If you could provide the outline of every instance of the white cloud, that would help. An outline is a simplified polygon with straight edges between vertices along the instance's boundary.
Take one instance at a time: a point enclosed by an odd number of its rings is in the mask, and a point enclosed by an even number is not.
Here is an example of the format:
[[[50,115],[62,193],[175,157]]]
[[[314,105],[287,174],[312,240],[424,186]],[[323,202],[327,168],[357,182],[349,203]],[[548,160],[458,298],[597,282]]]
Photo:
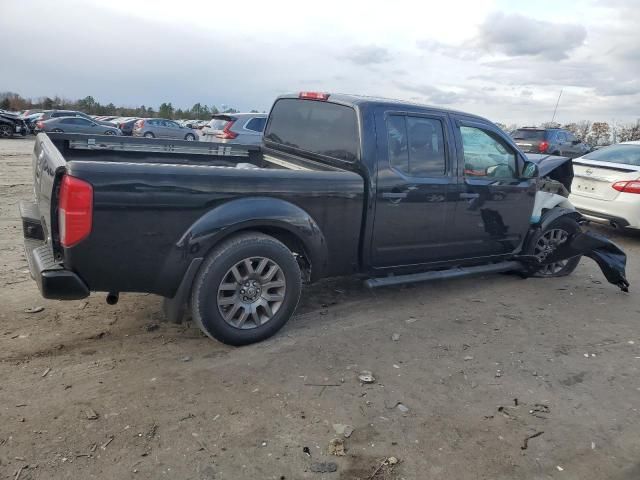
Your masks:
[[[640,57],[637,47],[640,43],[638,10],[618,0],[601,1],[579,0],[556,5],[554,23],[548,21],[549,4],[538,9],[527,0],[510,1],[496,0],[429,2],[374,0],[306,2],[297,0],[245,1],[241,5],[206,2],[190,3],[161,0],[65,1],[65,6],[46,0],[23,0],[19,2],[3,2],[0,18],[0,44],[17,46],[3,51],[0,91],[11,90],[27,96],[58,95],[74,98],[92,95],[104,103],[156,106],[167,100],[184,107],[197,102],[267,110],[278,93],[314,89],[403,98],[452,107],[489,117],[495,121],[533,123],[548,120],[561,87],[565,89],[559,111],[562,120],[593,119],[634,120],[638,115]],[[17,42],[29,32],[38,32],[34,41]]]

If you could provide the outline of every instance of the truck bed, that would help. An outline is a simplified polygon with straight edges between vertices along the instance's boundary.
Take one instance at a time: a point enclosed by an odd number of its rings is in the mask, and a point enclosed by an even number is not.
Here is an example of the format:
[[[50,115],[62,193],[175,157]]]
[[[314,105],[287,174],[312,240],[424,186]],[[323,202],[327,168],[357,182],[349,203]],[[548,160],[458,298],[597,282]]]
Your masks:
[[[313,266],[318,275],[337,275],[356,272],[363,207],[364,180],[357,173],[289,156],[263,156],[259,147],[214,144],[194,142],[64,134],[39,134],[34,152],[36,207],[55,258],[66,269],[75,272],[92,291],[128,291],[149,292],[172,297],[191,260],[206,255],[206,241],[194,241],[207,224],[215,224],[214,236],[238,226],[225,223],[225,214],[232,218],[244,211],[245,228],[251,228],[252,218],[265,220],[260,208],[266,205],[281,205],[281,216],[293,216],[285,220],[301,229],[316,228],[330,262]],[[63,173],[79,178],[93,185],[93,224],[90,237],[72,248],[62,248],[56,241],[56,185]],[[266,219],[277,229],[278,218]]]

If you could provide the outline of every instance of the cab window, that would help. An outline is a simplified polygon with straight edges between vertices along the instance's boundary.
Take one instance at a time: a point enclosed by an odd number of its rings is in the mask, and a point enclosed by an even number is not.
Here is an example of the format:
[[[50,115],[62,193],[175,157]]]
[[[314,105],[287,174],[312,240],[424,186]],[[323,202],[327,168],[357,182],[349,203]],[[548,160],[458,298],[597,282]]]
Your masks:
[[[422,177],[436,177],[445,175],[446,167],[443,128],[441,121],[437,119],[423,117],[402,115],[390,115],[387,120],[388,149],[390,166],[395,169],[409,176]]]
[[[464,175],[468,177],[484,177],[517,178],[517,163],[515,151],[494,132],[474,127],[460,126],[460,132],[462,140],[464,160]]]

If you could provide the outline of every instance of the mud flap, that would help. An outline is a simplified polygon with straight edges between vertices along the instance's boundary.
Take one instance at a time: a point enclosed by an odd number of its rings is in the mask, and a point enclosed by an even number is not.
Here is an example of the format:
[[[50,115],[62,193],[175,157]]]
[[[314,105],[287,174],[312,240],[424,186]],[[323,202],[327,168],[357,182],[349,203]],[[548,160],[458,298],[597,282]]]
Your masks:
[[[625,274],[626,260],[626,255],[623,250],[607,238],[594,232],[579,232],[549,255],[541,262],[534,256],[524,256],[518,259],[534,269],[542,265],[553,263],[580,255],[591,258],[598,264],[607,280],[620,288],[623,292],[628,292],[629,284]]]

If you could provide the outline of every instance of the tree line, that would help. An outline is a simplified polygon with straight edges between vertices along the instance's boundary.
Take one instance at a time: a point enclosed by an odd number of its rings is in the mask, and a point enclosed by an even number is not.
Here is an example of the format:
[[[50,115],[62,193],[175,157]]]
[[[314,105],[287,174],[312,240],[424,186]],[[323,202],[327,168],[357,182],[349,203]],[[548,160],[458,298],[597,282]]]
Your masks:
[[[197,103],[190,108],[175,108],[171,102],[164,102],[156,109],[150,106],[143,105],[136,107],[117,106],[112,103],[102,104],[90,95],[78,100],[71,100],[56,96],[52,97],[25,98],[14,92],[1,92],[0,97],[0,110],[19,111],[35,109],[49,110],[53,109],[78,110],[91,115],[114,115],[126,117],[156,117],[174,119],[209,120],[212,115],[220,113],[238,113],[235,108],[226,108],[221,111],[214,105],[207,105],[203,103]],[[251,110],[252,113],[258,110]]]

